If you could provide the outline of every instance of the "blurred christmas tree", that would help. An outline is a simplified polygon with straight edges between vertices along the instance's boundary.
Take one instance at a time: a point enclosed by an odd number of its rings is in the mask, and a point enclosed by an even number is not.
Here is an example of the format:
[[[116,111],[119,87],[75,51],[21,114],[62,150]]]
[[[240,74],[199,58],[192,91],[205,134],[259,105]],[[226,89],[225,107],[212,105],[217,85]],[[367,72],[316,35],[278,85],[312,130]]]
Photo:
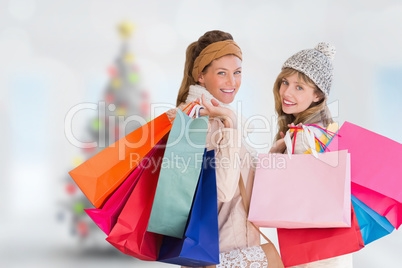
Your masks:
[[[124,22],[117,26],[122,42],[119,54],[113,65],[108,68],[108,73],[110,80],[104,94],[104,100],[99,101],[98,112],[98,116],[88,123],[88,131],[91,141],[97,141],[97,147],[83,148],[81,154],[87,159],[139,127],[143,123],[148,121],[149,113],[149,106],[148,93],[141,87],[140,80],[139,68],[135,61],[135,56],[130,52],[129,41],[133,31],[133,25],[128,22]],[[68,196],[67,201],[63,203],[63,210],[59,212],[58,216],[59,220],[69,222],[70,233],[81,241],[82,245],[87,244],[95,245],[97,238],[94,236],[100,236],[104,239],[105,235],[93,222],[86,214],[83,208],[94,208],[69,175],[65,181],[64,192]],[[76,157],[73,161],[73,169],[84,161],[81,157]]]

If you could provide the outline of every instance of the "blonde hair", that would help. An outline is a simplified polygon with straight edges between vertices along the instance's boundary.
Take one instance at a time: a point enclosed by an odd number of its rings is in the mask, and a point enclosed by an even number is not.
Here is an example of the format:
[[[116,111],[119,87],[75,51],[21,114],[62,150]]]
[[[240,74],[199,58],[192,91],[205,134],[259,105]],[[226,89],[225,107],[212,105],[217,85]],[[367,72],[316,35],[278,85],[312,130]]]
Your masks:
[[[278,132],[275,137],[275,140],[281,139],[280,132],[286,133],[289,128],[287,125],[293,123],[296,125],[300,123],[305,124],[312,124],[320,122],[326,127],[333,122],[333,120],[327,105],[327,98],[324,92],[319,89],[309,77],[302,73],[290,68],[284,68],[278,76],[275,82],[273,90],[275,102],[275,110],[278,117]],[[315,89],[314,93],[317,94],[320,99],[318,102],[313,102],[308,109],[298,114],[296,117],[291,114],[285,114],[282,109],[282,103],[279,91],[283,78],[288,77],[296,73],[298,74],[298,80],[303,82]]]
[[[192,75],[192,71],[194,66],[194,62],[204,48],[213,43],[226,40],[233,40],[232,34],[217,30],[213,31],[208,31],[195,42],[191,43],[187,48],[186,53],[186,58],[185,62],[183,79],[177,97],[176,106],[178,106],[183,102],[185,102],[189,93],[189,89],[190,85],[198,84],[198,81],[195,81]],[[202,70],[204,71],[210,66],[208,65]]]

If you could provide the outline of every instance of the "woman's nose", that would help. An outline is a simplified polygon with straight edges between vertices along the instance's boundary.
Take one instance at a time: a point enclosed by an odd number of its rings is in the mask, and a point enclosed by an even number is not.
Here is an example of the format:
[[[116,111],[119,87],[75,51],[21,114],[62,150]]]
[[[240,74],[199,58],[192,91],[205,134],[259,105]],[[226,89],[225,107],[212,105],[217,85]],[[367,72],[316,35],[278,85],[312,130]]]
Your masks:
[[[235,79],[234,75],[228,75],[227,80],[227,84],[230,86],[235,86]]]
[[[293,90],[294,90],[294,86],[290,85],[288,85],[284,90],[284,95],[287,96],[291,95]]]

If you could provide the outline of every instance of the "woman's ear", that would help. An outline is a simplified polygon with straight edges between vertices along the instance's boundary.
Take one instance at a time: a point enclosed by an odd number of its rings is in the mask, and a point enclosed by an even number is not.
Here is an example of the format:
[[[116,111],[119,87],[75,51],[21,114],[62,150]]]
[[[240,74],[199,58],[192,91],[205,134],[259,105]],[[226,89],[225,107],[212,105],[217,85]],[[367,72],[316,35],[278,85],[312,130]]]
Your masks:
[[[322,95],[315,92],[312,94],[314,94],[313,97],[313,102],[316,103],[322,100],[323,96]]]
[[[198,75],[198,82],[199,82],[201,86],[203,86],[205,78],[204,80],[204,76],[202,72]]]

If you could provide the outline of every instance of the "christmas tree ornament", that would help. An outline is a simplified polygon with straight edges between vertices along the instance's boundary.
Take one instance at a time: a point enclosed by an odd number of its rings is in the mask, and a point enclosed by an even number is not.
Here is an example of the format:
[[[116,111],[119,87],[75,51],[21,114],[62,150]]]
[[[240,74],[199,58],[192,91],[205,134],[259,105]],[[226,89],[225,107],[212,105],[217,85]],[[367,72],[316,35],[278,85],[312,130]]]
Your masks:
[[[130,53],[127,53],[124,57],[124,61],[127,63],[132,63],[134,60],[134,54]]]
[[[122,84],[120,78],[116,77],[114,78],[113,78],[111,82],[112,82],[112,85],[113,89],[118,89],[120,88]]]
[[[133,73],[129,75],[129,81],[133,84],[135,84],[139,82],[139,74],[137,73]]]
[[[106,93],[105,99],[106,103],[111,104],[109,103],[113,103],[115,99],[113,95],[114,94],[109,93],[107,95]]]
[[[118,30],[122,39],[129,39],[131,36],[134,29],[134,25],[131,22],[125,21],[118,25]]]
[[[84,162],[82,157],[77,156],[77,158],[76,156],[73,160],[73,166],[76,167],[83,163]]]
[[[86,222],[82,221],[81,221],[77,223],[77,230],[80,236],[85,237],[89,234],[89,230],[88,225]]]
[[[110,77],[116,77],[117,75],[117,71],[115,67],[116,66],[112,66],[108,68],[108,73]]]
[[[84,211],[85,206],[84,205],[82,202],[77,202],[76,204],[75,202],[73,209],[75,214],[82,214]]]
[[[119,116],[126,116],[127,112],[125,107],[119,107],[118,109],[117,107],[116,114]]]
[[[98,131],[99,129],[103,128],[103,124],[102,124],[101,120],[100,120],[97,118],[93,120],[92,123],[92,128],[94,131]]]
[[[71,183],[68,183],[66,186],[66,191],[69,195],[73,195],[77,192],[77,188],[75,184]]]

